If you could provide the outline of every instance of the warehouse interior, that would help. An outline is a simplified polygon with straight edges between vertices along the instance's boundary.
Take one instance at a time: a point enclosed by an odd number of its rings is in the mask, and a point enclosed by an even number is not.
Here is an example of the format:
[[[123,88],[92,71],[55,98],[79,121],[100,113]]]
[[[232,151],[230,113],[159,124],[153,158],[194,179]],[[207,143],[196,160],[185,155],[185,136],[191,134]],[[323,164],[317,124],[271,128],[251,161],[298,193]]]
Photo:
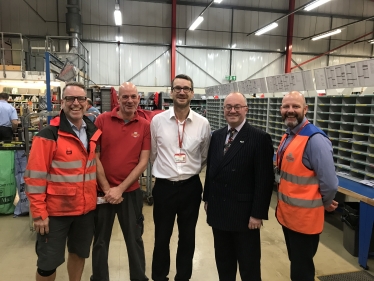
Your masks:
[[[17,109],[20,124],[13,143],[1,143],[0,152],[14,151],[14,157],[27,158],[33,137],[60,108],[61,90],[67,81],[74,79],[86,84],[87,94],[101,112],[111,110],[110,98],[112,90],[117,90],[123,82],[131,82],[136,85],[141,96],[140,108],[148,110],[169,109],[174,101],[170,98],[171,80],[178,74],[188,74],[194,81],[194,96],[190,108],[206,117],[213,131],[226,126],[222,108],[224,99],[230,92],[238,91],[246,95],[249,111],[246,119],[252,125],[268,132],[272,138],[275,151],[286,128],[282,122],[279,111],[282,98],[288,91],[297,90],[304,94],[309,108],[307,115],[309,121],[324,130],[333,143],[336,171],[339,178],[338,208],[333,214],[326,214],[326,221],[315,260],[317,281],[318,276],[358,271],[370,274],[363,280],[374,280],[374,263],[369,253],[374,251],[374,239],[370,241],[374,218],[374,59],[374,0],[369,0],[101,0],[0,0],[0,92],[10,93],[9,103]],[[27,210],[18,205],[26,201],[23,190],[16,186],[17,174],[12,195],[17,200],[2,210],[0,200],[0,247],[0,264],[1,280],[33,280],[36,268],[35,237]],[[288,257],[281,227],[275,217],[276,195],[274,191],[268,219],[261,230],[262,248],[262,280],[290,281]],[[219,280],[215,263],[212,231],[206,222],[206,215],[202,204],[197,229],[197,239],[192,280]],[[117,220],[113,230],[109,258],[111,281],[129,279],[126,247]],[[143,238],[145,244],[147,273],[150,278],[154,233],[152,214],[152,177],[148,168],[144,182],[145,201],[144,205],[145,227]],[[361,210],[360,224],[351,229],[342,220],[345,205],[351,203]],[[172,260],[170,278],[174,277],[177,228],[170,243]],[[86,262],[82,280],[89,280],[92,268],[90,257]],[[64,265],[58,269],[57,280],[67,280],[67,273]],[[359,231],[367,233],[364,247]],[[121,11],[120,22],[113,15]],[[199,176],[204,183],[205,169]],[[310,7],[318,1],[320,6]],[[160,98],[155,102],[156,93]]]

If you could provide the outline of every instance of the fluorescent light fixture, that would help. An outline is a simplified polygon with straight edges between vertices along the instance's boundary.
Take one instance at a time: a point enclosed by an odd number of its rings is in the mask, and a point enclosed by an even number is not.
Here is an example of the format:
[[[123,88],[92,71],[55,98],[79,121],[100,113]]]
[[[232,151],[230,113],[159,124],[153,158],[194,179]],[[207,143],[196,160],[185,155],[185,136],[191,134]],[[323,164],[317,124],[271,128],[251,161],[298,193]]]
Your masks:
[[[119,42],[117,41],[122,42],[123,40],[123,36],[115,36],[115,41],[116,41]]]
[[[218,3],[218,4],[222,2],[222,0],[214,0],[214,3]]]
[[[312,41],[314,41],[327,37],[341,33],[341,29],[336,29],[338,30],[334,30],[320,35],[312,38]]]
[[[368,43],[373,44],[374,44],[374,39],[372,39],[368,41]]]
[[[195,30],[200,24],[204,19],[202,16],[199,16],[190,27],[189,30]]]
[[[233,44],[231,48],[236,48],[237,45],[235,44]]]
[[[258,36],[263,34],[279,26],[278,25],[276,22],[274,22],[272,23],[257,31],[257,32],[254,34]]]
[[[310,11],[332,0],[317,0],[313,2],[304,8],[304,10],[309,11]]]
[[[115,23],[117,26],[121,26],[122,24],[122,16],[119,6],[119,4],[115,4],[115,8],[114,15]]]

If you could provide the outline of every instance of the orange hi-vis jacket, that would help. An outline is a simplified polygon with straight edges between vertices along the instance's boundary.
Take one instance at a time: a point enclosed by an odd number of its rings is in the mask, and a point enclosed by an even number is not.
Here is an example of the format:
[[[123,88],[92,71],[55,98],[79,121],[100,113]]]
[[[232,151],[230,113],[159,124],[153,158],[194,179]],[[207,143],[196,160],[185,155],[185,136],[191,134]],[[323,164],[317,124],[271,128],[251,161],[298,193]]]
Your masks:
[[[314,171],[305,167],[302,161],[303,156],[307,143],[311,136],[318,133],[322,134],[327,137],[325,133],[312,124],[306,124],[294,138],[285,149],[284,152],[280,151],[283,147],[287,134],[284,135],[280,143],[277,153],[277,165],[280,175],[280,180],[278,188],[278,203],[276,211],[276,216],[280,224],[294,231],[305,234],[318,234],[322,232],[324,223],[324,208],[321,194],[319,190],[319,181]]]
[[[24,177],[26,185],[26,191],[30,204],[30,208],[33,218],[41,217],[43,220],[49,216],[72,216],[85,214],[95,209],[97,198],[96,165],[95,155],[96,143],[102,132],[85,116],[83,118],[87,126],[86,131],[87,135],[88,149],[86,149],[80,140],[73,131],[70,124],[62,110],[60,116],[52,119],[50,125],[42,130],[34,137],[30,154]]]

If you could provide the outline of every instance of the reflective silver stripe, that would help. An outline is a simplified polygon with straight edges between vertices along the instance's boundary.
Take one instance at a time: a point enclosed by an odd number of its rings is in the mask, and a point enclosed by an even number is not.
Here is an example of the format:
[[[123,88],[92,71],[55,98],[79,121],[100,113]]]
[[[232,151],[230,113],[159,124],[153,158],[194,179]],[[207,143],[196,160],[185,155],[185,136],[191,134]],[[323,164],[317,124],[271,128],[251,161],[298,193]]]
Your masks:
[[[54,182],[70,182],[68,183],[82,182],[83,180],[83,176],[82,174],[78,175],[53,175],[49,174],[48,176],[48,180]]]
[[[85,174],[85,181],[96,180],[96,172],[94,173]]]
[[[46,178],[47,176],[47,172],[37,171],[30,170],[26,170],[24,174],[25,177],[34,178]]]
[[[279,200],[284,202],[289,205],[294,206],[305,208],[315,208],[323,206],[323,204],[322,199],[306,200],[304,199],[292,198],[283,194],[284,193],[278,192],[278,198]]]
[[[67,162],[65,161],[59,161],[53,160],[52,163],[52,168],[69,169],[77,168],[81,168],[82,166],[82,161],[80,160]]]
[[[289,182],[291,182],[300,185],[306,185],[319,184],[318,178],[316,177],[302,177],[290,174],[286,172],[282,171],[280,171],[280,177]]]
[[[95,165],[96,163],[96,159],[91,160],[87,161],[86,168],[88,168]]]
[[[44,186],[39,186],[27,185],[26,183],[25,187],[26,185],[26,192],[33,193],[45,193],[46,189],[46,187]]]

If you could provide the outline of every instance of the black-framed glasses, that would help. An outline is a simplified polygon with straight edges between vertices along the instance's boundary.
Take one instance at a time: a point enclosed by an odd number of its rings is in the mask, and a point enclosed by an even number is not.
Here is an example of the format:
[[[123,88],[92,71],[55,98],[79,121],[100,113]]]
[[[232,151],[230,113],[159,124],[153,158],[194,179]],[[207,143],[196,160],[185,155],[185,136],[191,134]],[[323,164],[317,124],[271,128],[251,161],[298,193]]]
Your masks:
[[[235,106],[230,105],[227,105],[223,106],[223,109],[227,111],[231,111],[233,107],[235,111],[240,111],[241,108],[246,107],[248,106],[246,104],[245,106],[239,105],[233,105]]]
[[[182,89],[184,93],[188,93],[193,90],[192,89],[192,88],[185,86],[187,87],[183,87],[175,86],[177,87],[173,87],[172,90],[178,93],[181,92]]]
[[[64,99],[67,102],[72,103],[76,100],[80,103],[84,103],[87,99],[87,97],[85,96],[65,96]]]

